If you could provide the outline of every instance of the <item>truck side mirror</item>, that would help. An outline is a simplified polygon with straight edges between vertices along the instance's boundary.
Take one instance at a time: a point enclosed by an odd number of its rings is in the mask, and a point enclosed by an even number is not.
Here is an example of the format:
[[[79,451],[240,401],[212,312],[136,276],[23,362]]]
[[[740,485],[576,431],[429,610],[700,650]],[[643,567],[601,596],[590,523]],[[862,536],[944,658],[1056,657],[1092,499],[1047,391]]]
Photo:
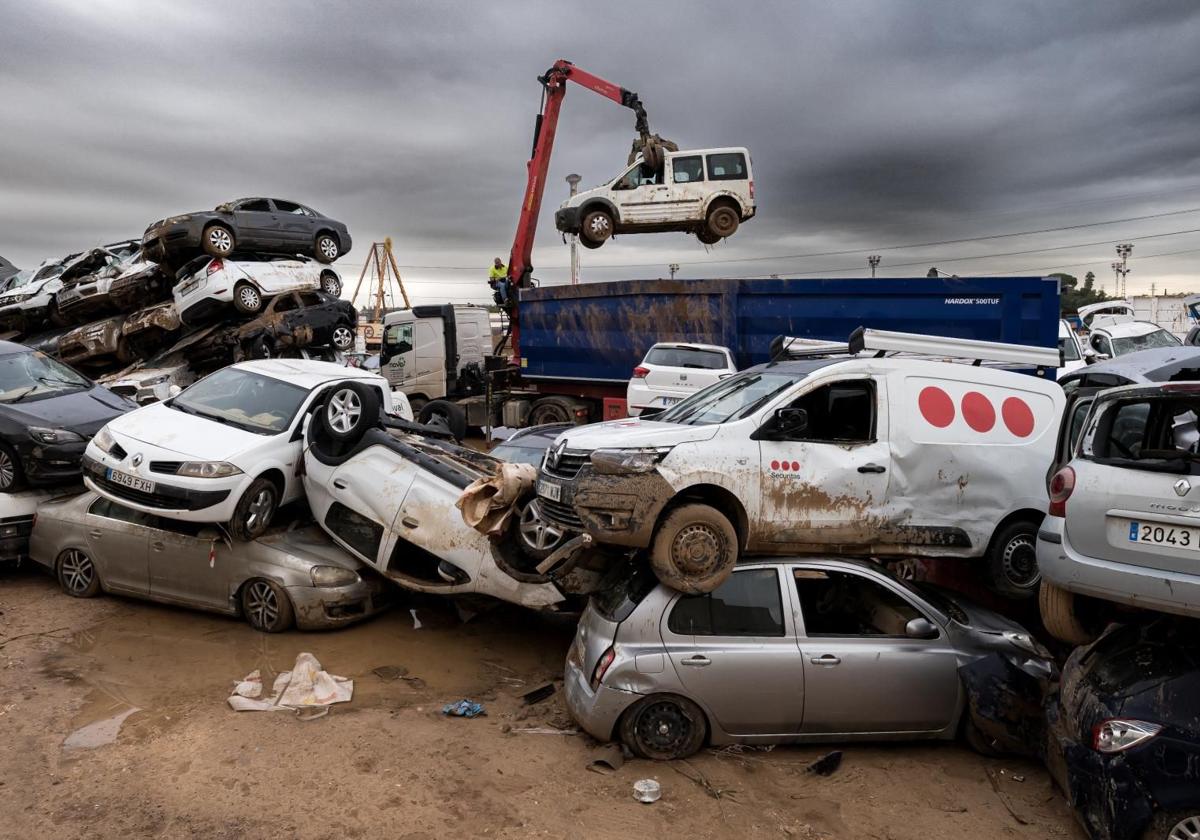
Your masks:
[[[808,429],[808,414],[806,409],[786,407],[776,410],[773,416],[765,423],[751,434],[750,439],[755,440],[785,440],[802,434]]]
[[[933,639],[938,637],[938,629],[928,620],[921,617],[910,620],[905,626],[905,636],[909,638],[920,639]]]

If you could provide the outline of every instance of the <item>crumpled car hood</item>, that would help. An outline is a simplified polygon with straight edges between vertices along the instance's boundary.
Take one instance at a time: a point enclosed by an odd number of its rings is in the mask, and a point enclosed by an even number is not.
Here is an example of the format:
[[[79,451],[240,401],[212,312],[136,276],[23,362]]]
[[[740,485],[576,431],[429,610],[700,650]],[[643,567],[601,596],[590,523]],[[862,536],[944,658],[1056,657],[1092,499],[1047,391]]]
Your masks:
[[[600,448],[627,448],[669,446],[711,440],[721,428],[717,425],[685,425],[630,418],[569,429],[559,436],[556,442],[565,440],[568,448],[590,450]]]

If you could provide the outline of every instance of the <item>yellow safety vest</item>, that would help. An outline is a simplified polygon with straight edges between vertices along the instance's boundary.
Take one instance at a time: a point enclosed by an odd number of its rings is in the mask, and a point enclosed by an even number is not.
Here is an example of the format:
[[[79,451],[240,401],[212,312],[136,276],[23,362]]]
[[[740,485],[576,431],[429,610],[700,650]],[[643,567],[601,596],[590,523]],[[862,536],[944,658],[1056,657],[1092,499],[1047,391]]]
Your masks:
[[[489,271],[489,280],[503,280],[507,278],[507,266],[502,266],[498,268],[493,265]]]

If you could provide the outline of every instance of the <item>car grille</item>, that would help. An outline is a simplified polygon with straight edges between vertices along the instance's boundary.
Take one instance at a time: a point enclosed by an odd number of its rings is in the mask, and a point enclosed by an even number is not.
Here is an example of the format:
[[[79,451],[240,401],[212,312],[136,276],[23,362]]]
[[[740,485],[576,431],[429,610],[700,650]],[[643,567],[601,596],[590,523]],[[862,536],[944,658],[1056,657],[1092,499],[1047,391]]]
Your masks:
[[[540,496],[537,501],[539,509],[543,518],[554,524],[572,531],[584,531],[582,522],[575,512],[572,506],[559,502],[555,502]]]
[[[590,451],[578,450],[563,450],[552,468],[550,464],[550,455],[542,468],[546,474],[559,478],[574,479],[580,470],[590,457]]]
[[[149,468],[151,472],[167,474],[177,474],[183,463],[176,461],[150,461]]]

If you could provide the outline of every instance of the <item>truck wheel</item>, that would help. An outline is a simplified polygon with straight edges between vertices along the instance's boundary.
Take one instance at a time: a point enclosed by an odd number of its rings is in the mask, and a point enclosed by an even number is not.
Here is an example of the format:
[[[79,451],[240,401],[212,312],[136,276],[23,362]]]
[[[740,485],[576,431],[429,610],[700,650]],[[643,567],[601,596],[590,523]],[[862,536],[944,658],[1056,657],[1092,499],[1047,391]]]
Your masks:
[[[709,234],[718,238],[724,238],[732,235],[737,231],[740,221],[738,212],[731,206],[723,203],[710,208],[707,217],[706,224]]]
[[[317,261],[327,264],[334,262],[340,254],[340,246],[335,236],[326,232],[318,235],[315,240],[314,245],[314,255]]]
[[[573,422],[574,416],[574,405],[569,401],[560,397],[547,397],[535,402],[531,408],[527,425],[534,426],[550,423],[564,423]]]
[[[380,398],[378,389],[360,382],[346,381],[334,386],[319,411],[318,421],[323,433],[333,440],[351,447],[360,441],[368,429],[378,422],[380,415]]]
[[[614,231],[614,224],[612,216],[604,209],[592,209],[583,216],[581,227],[581,239],[593,243],[598,247],[610,238]]]
[[[257,314],[263,307],[263,299],[259,290],[252,284],[243,281],[235,285],[233,296],[233,303],[236,310],[242,314],[251,315]]]
[[[1037,597],[1039,583],[1041,579],[1036,556],[1036,542],[1037,524],[1028,520],[1018,520],[1002,528],[994,535],[986,556],[986,573],[990,588],[999,595],[1014,600],[1027,600]]]
[[[235,239],[231,230],[223,225],[219,224],[212,224],[204,231],[202,241],[203,250],[210,256],[221,258],[226,257],[234,250]]]
[[[426,425],[448,431],[456,440],[461,440],[466,436],[467,427],[465,410],[458,404],[445,400],[433,400],[422,407],[417,422],[422,425]]]
[[[1100,623],[1081,615],[1084,599],[1067,590],[1042,579],[1039,592],[1039,609],[1043,624],[1050,635],[1061,641],[1077,646],[1087,644],[1095,640],[1099,635]]]
[[[659,581],[672,588],[688,594],[701,594],[711,592],[723,583],[733,571],[739,553],[738,536],[733,526],[723,514],[711,506],[700,503],[689,503],[672,510],[658,528],[650,547],[650,564]]]

